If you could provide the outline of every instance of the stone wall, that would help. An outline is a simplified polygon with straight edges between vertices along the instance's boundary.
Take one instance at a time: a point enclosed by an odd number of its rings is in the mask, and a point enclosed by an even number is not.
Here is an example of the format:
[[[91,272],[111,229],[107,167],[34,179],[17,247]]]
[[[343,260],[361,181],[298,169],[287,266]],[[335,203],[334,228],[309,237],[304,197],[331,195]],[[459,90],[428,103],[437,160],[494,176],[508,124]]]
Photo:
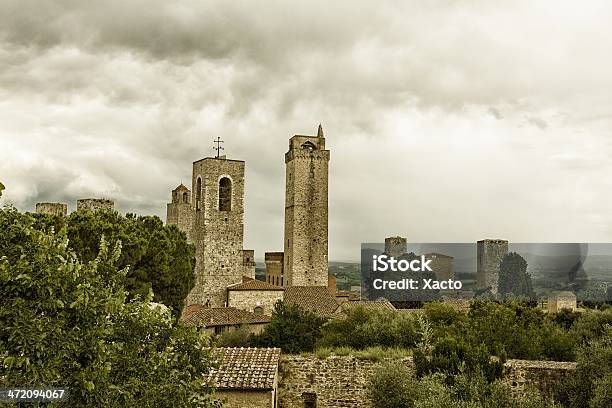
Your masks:
[[[279,400],[281,408],[302,408],[304,395],[315,393],[317,398],[317,408],[334,407],[368,407],[365,391],[368,379],[381,363],[368,360],[360,360],[351,356],[331,356],[322,360],[314,356],[282,355],[280,366]],[[525,385],[534,386],[547,395],[551,395],[562,379],[575,368],[575,363],[563,362],[510,360],[506,363],[507,371],[504,381],[518,390]],[[406,358],[402,361],[414,374],[414,366],[411,358]]]
[[[284,277],[283,262],[284,256],[284,252],[265,252],[266,276],[266,282],[273,285],[280,286],[287,286],[287,283]]]
[[[407,239],[399,236],[389,237],[385,238],[385,254],[397,258],[406,253],[407,251]]]
[[[61,216],[67,216],[67,204],[61,203],[36,203],[36,213],[41,214],[49,214]]]
[[[290,139],[289,151],[285,154],[286,172],[286,191],[285,214],[284,247],[284,272],[288,282],[288,286],[328,286],[328,164],[330,157],[330,151],[325,149],[325,140],[321,128],[318,136],[304,136],[296,135]]]
[[[105,210],[110,210],[114,209],[114,201],[109,199],[104,199],[91,198],[87,199],[81,199],[77,200],[77,205],[76,207],[77,211],[86,210],[92,211]]]
[[[215,393],[215,399],[223,402],[223,408],[274,408],[274,392],[272,391],[244,390],[246,391],[222,390],[217,390]]]
[[[228,290],[228,307],[233,307],[251,312],[258,306],[263,308],[263,314],[270,316],[274,309],[274,305],[278,300],[282,300],[284,292],[283,290]]]
[[[483,289],[489,287],[491,287],[493,293],[497,293],[500,264],[505,255],[508,254],[508,241],[496,239],[485,239],[477,242],[477,287]]]
[[[256,265],[254,253],[254,250],[243,250],[243,275],[248,277],[255,280]]]
[[[192,238],[196,247],[196,285],[187,297],[186,305],[197,303],[213,307],[224,307],[227,299],[226,286],[242,282],[244,267],[243,263],[244,209],[244,161],[221,158],[206,158],[193,163],[192,192],[195,214]],[[231,182],[231,194],[229,198],[230,209],[226,211],[219,208],[220,181],[227,177]]]

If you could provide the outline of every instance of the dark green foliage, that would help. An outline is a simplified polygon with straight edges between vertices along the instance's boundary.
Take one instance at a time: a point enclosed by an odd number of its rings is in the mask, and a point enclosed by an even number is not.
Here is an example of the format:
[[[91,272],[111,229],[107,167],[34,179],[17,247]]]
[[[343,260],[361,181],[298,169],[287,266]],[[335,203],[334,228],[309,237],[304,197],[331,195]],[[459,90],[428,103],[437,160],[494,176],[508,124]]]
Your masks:
[[[611,406],[611,405],[599,405],[604,401],[611,401],[611,396],[609,387],[612,383],[612,326],[606,326],[601,338],[593,341],[578,352],[577,361],[577,368],[574,374],[565,378],[565,382],[560,393],[560,399],[568,408],[595,408]]]
[[[221,347],[247,347],[250,345],[250,341],[251,335],[248,326],[242,326],[234,330],[227,330],[220,335],[217,339],[218,345]]]
[[[484,343],[492,353],[497,354],[504,349],[509,358],[556,360],[564,361],[573,359],[573,349],[575,342],[569,332],[554,324],[544,311],[518,302],[507,302],[499,303],[482,301],[473,303],[468,314],[469,324],[466,335],[471,341]]]
[[[499,381],[487,382],[482,373],[477,372],[457,375],[452,383],[448,383],[445,376],[440,374],[429,375],[420,379],[415,379],[402,363],[394,362],[385,362],[370,378],[367,385],[367,396],[371,407],[382,408],[438,408],[442,407],[465,408],[553,408],[555,404],[546,400],[536,391],[532,389],[526,389],[524,393],[513,394],[509,386]]]
[[[0,181],[0,197],[2,197],[2,193],[5,188],[4,183],[3,185]]]
[[[399,362],[383,364],[370,378],[367,385],[366,394],[373,407],[382,408],[408,408],[414,406],[414,392],[415,384],[410,372],[405,365]]]
[[[150,309],[148,302],[137,299],[128,302],[124,285],[127,270],[118,269],[116,264],[121,255],[120,245],[111,246],[103,239],[99,245],[99,254],[90,262],[81,262],[69,247],[65,229],[58,233],[45,233],[36,228],[34,216],[21,214],[13,209],[2,209],[0,215],[0,388],[18,385],[23,387],[52,386],[70,387],[70,406],[79,407],[101,406],[108,407],[175,407],[208,406],[210,390],[202,385],[202,377],[212,365],[207,338],[192,328],[186,327],[158,311]]]
[[[260,335],[252,337],[251,342],[253,346],[266,347],[280,347],[284,353],[291,353],[310,352],[314,350],[315,343],[320,336],[321,327],[326,320],[319,317],[311,312],[304,310],[296,305],[285,305],[282,301],[278,301],[273,312],[271,321]]]
[[[187,243],[185,235],[174,225],[164,226],[162,221],[157,217],[145,216],[138,217],[129,213],[125,217],[114,211],[77,211],[66,218],[49,215],[33,215],[36,219],[36,227],[43,231],[67,229],[70,248],[74,250],[82,262],[91,262],[97,255],[102,236],[112,246],[121,241],[122,251],[116,267],[121,269],[129,267],[125,284],[130,296],[138,295],[145,296],[152,288],[154,295],[154,301],[162,303],[171,308],[175,316],[179,315],[182,309],[184,299],[195,284],[195,251],[193,245]]]
[[[348,309],[346,318],[332,320],[322,327],[322,338],[317,345],[325,347],[337,347],[346,346],[356,349],[362,349],[373,346],[410,348],[415,346],[420,339],[417,324],[414,318],[408,315],[388,310],[373,311],[367,310],[362,307]]]
[[[426,356],[421,350],[415,350],[414,355],[414,359],[417,377],[421,377],[436,373],[443,373],[446,377],[447,383],[452,383],[453,377],[461,373],[473,374],[474,373],[481,372],[488,383],[500,378],[503,372],[503,366],[504,360],[493,360],[486,346],[482,344],[478,345],[467,344],[464,340],[451,337],[447,337],[438,341],[435,345],[430,356]]]
[[[500,265],[499,279],[498,284],[498,292],[502,295],[510,295],[519,297],[534,298],[534,293],[530,276],[527,271],[527,263],[522,256],[515,252],[509,252],[503,259]]]

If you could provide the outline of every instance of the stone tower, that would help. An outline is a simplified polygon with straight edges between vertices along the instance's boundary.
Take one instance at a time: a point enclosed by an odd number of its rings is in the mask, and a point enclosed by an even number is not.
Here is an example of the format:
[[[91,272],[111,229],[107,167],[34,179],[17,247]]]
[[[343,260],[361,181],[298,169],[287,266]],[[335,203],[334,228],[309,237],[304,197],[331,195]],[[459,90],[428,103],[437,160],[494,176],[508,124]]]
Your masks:
[[[320,124],[316,136],[294,135],[289,142],[289,151],[285,154],[286,172],[286,191],[285,214],[284,247],[284,270],[288,286],[328,286],[328,164],[330,157],[330,151],[325,149],[325,138]]]
[[[36,213],[41,214],[49,214],[61,216],[67,216],[67,204],[63,203],[50,203],[47,202],[43,203],[36,203]]]
[[[193,163],[192,189],[193,217],[193,229],[191,238],[196,247],[196,284],[186,299],[186,305],[197,303],[210,307],[224,307],[226,303],[226,286],[241,282],[244,269],[243,256],[243,238],[244,234],[243,221],[244,173],[245,165],[244,161],[226,159],[224,155],[216,158],[205,158]]]
[[[398,258],[407,252],[407,239],[403,237],[397,236],[389,237],[385,238],[385,254],[386,254],[395,258]]]
[[[504,256],[508,254],[508,241],[499,239],[486,239],[477,241],[477,288],[482,289],[491,288],[492,293],[497,293],[498,289],[498,282],[501,262]]]
[[[177,225],[179,229],[185,233],[189,242],[192,242],[192,236],[194,213],[192,202],[192,195],[190,190],[181,183],[178,187],[172,190],[172,202],[167,204],[167,224]]]

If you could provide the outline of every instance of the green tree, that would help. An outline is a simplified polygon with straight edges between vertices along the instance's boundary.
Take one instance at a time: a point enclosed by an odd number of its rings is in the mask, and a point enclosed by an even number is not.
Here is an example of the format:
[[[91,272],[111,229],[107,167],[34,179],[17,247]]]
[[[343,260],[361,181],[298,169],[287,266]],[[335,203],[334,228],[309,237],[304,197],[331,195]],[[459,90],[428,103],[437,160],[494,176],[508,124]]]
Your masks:
[[[410,408],[414,406],[414,381],[411,373],[403,363],[399,362],[386,362],[377,369],[368,381],[366,389],[366,395],[372,407],[383,408]]]
[[[585,347],[581,348],[578,353],[577,362],[577,368],[573,374],[566,377],[560,393],[560,400],[567,406],[571,408],[585,408],[610,406],[610,402],[612,398],[609,387],[612,382],[612,326],[606,325],[602,337],[592,341]],[[608,401],[608,403],[601,405],[599,404],[604,401]]]
[[[2,183],[1,181],[0,183],[0,197],[2,197],[2,192],[5,188],[5,187]]]
[[[187,242],[185,234],[173,225],[165,225],[158,217],[128,215],[124,216],[115,211],[77,211],[66,217],[36,214],[36,227],[46,232],[52,228],[56,231],[66,227],[70,245],[82,262],[90,262],[97,257],[102,236],[112,246],[121,241],[122,251],[116,266],[121,269],[128,268],[125,284],[130,296],[138,295],[145,296],[152,288],[154,295],[154,301],[162,303],[171,308],[175,316],[180,315],[184,299],[195,284],[195,248]]]
[[[112,247],[102,238],[97,256],[92,261],[82,262],[70,248],[65,229],[57,233],[47,233],[36,229],[34,216],[18,213],[14,208],[0,209],[0,339],[0,387],[23,386],[70,387],[70,406],[81,407],[97,406],[114,407],[136,406],[143,407],[173,407],[210,406],[210,388],[202,385],[202,376],[208,372],[212,360],[206,336],[149,307],[149,299],[136,298],[128,302],[124,286],[127,270],[115,267],[121,253],[119,243]]]
[[[251,342],[254,346],[273,347],[279,347],[286,353],[313,352],[316,341],[320,338],[321,327],[326,320],[308,311],[304,310],[296,305],[287,305],[279,300],[275,305],[271,321],[260,335],[252,337]]]
[[[502,295],[511,295],[530,298],[534,297],[534,295],[531,278],[527,271],[527,263],[522,256],[515,252],[510,252],[501,260],[498,284],[498,292]]]

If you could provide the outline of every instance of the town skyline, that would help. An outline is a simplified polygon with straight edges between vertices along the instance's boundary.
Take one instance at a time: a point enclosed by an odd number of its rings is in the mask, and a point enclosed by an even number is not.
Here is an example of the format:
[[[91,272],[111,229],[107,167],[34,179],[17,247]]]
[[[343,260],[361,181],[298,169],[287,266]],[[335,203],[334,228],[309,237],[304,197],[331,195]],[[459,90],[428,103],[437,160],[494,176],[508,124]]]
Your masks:
[[[403,235],[411,242],[471,242],[493,236],[516,242],[612,242],[612,181],[602,175],[612,170],[612,103],[609,99],[612,39],[609,25],[612,9],[606,2],[590,2],[577,10],[572,2],[534,5],[526,1],[497,6],[482,1],[454,6],[449,2],[364,4],[347,9],[340,4],[260,5],[257,13],[240,5],[180,2],[142,14],[143,3],[135,1],[129,6],[74,4],[56,7],[36,2],[2,3],[0,10],[0,177],[6,188],[0,202],[33,212],[35,202],[54,201],[67,202],[71,211],[77,198],[112,197],[119,211],[164,217],[170,189],[182,182],[189,186],[192,162],[215,154],[213,140],[222,137],[227,157],[245,161],[245,247],[254,249],[258,261],[266,251],[283,250],[284,160],[288,139],[295,134],[314,134],[319,123],[323,124],[331,156],[329,166],[329,260],[358,261],[360,242],[381,242],[386,236]]]

